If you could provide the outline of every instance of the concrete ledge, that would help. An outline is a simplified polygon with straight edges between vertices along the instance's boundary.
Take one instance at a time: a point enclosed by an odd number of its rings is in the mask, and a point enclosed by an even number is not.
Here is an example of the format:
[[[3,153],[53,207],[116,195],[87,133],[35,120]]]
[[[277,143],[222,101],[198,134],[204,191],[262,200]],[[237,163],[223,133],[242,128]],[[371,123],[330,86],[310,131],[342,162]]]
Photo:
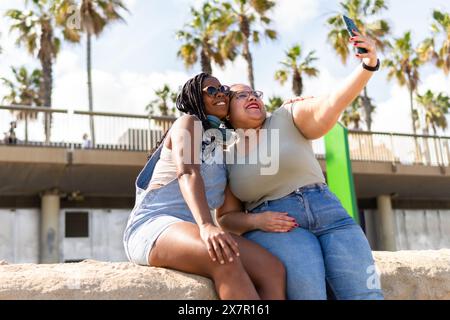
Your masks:
[[[377,266],[381,273],[381,283],[386,299],[393,300],[450,300],[450,249],[435,251],[409,251],[387,252],[374,252],[374,256]]]
[[[217,299],[212,282],[208,279],[202,277],[165,269],[137,266],[130,263],[110,263],[89,260],[76,264],[40,265],[25,264],[19,265],[10,265],[0,261],[0,299],[154,299],[187,299],[206,300]],[[432,251],[373,252],[377,266],[381,273],[381,281],[384,292],[387,299],[450,299],[450,250]]]

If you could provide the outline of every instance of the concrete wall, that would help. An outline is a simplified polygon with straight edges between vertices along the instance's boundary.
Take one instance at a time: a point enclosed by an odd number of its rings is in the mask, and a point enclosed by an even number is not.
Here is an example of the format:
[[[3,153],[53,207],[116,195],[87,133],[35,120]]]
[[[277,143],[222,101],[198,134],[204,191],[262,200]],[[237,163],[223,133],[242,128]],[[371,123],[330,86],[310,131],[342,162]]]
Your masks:
[[[14,263],[38,263],[39,259],[39,209],[18,209],[16,210],[0,209],[0,260],[10,261]]]
[[[109,261],[114,262],[127,261],[122,242],[122,237],[130,211],[122,209],[110,209],[106,210],[98,209],[61,209],[59,218],[60,228],[59,238],[60,246],[59,261],[94,259],[100,261]],[[39,263],[39,221],[40,209],[20,209],[14,210],[4,209],[0,209],[0,260],[4,260],[12,263]],[[89,238],[65,238],[65,211],[85,211],[89,212]]]
[[[450,210],[415,210],[393,209],[396,226],[396,250],[436,250],[450,248]],[[373,250],[379,250],[377,230],[379,227],[376,222],[375,216],[378,212],[375,210],[365,210],[364,215],[366,223],[366,235]]]
[[[59,258],[60,262],[89,259],[104,261],[118,262],[127,260],[122,244],[122,236],[130,210],[120,209],[61,209],[60,216],[60,231],[59,238],[61,242]],[[450,247],[450,210],[408,210],[394,209],[396,228],[396,250],[437,250]],[[5,260],[11,263],[39,263],[39,209],[20,209],[14,210],[0,209],[0,260]],[[89,211],[89,238],[65,238],[65,211]],[[365,210],[366,234],[373,250],[381,250],[377,244],[377,226],[374,218],[377,213],[376,210]]]
[[[396,241],[398,250],[424,250],[450,248],[450,210],[395,210],[396,223],[397,227],[397,237]]]
[[[130,210],[95,210],[92,212],[93,222],[93,253],[94,259],[102,261],[127,261],[122,242],[123,235],[126,225]]]
[[[121,209],[110,209],[106,210],[98,209],[72,209],[68,210],[62,209],[60,217],[61,225],[65,226],[65,211],[85,211],[89,212],[89,238],[68,238],[64,237],[65,228],[60,228],[61,232],[62,246],[60,260],[62,262],[69,260],[76,260],[93,259],[101,261],[110,261],[112,262],[127,261],[122,242],[122,237],[130,211]]]

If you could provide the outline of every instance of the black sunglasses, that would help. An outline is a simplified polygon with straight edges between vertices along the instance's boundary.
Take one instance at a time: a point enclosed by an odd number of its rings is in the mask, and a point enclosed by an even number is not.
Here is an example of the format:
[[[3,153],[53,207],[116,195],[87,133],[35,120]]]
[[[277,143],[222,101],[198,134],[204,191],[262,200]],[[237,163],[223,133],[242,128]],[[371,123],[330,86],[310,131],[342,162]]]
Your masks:
[[[229,95],[231,91],[229,86],[223,85],[218,88],[211,86],[209,86],[203,89],[203,92],[207,93],[210,97],[214,97],[219,93],[223,93],[223,94],[228,96]]]

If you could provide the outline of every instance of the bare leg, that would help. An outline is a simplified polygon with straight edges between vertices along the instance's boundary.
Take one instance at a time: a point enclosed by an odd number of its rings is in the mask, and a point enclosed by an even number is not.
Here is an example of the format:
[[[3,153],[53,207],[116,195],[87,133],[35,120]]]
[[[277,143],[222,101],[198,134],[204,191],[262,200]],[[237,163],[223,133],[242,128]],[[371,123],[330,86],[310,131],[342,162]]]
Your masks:
[[[241,260],[246,270],[253,282],[262,300],[282,300],[286,299],[286,272],[284,266],[280,260],[263,247],[252,241],[242,237],[233,235],[239,246]]]

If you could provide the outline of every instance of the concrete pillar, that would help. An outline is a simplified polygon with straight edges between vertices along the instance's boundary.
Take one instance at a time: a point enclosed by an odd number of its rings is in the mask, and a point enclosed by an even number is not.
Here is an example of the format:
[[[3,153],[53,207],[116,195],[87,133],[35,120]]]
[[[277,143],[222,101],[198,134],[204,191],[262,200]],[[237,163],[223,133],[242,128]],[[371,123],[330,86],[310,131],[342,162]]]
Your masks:
[[[377,197],[377,204],[378,210],[375,221],[376,221],[377,246],[377,250],[384,251],[396,251],[396,222],[394,213],[392,209],[392,204],[390,195],[381,195]]]
[[[40,235],[40,244],[39,248],[40,254],[40,263],[48,264],[55,263],[59,263],[59,246],[60,242],[59,235],[59,223],[60,201],[60,196],[58,190],[51,190],[43,193],[41,197]]]

